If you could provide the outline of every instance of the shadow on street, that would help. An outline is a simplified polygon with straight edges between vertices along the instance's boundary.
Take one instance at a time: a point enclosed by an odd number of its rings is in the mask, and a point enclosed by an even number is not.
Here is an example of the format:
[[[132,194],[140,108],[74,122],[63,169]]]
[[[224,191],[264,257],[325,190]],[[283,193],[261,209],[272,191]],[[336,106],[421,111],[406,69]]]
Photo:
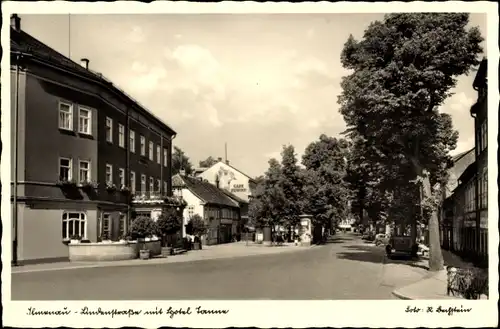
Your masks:
[[[428,270],[428,266],[421,263],[423,259],[419,258],[412,258],[411,256],[403,255],[392,255],[392,258],[390,259],[386,256],[383,248],[381,247],[362,245],[347,245],[342,248],[348,250],[336,254],[337,258],[342,259],[356,261],[375,263],[382,264],[398,264],[405,265],[410,267],[423,269]]]

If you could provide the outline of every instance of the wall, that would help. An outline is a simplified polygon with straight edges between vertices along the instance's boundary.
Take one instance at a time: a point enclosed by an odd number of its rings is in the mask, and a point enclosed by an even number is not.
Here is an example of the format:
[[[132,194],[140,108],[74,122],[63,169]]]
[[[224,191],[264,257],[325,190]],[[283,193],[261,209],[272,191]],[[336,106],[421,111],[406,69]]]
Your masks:
[[[203,218],[204,214],[204,208],[202,204],[202,201],[189,190],[185,188],[180,191],[176,191],[176,195],[182,196],[185,201],[186,201],[187,205],[184,209],[183,214],[183,219],[182,236],[186,236],[185,224],[186,226],[190,220],[189,215],[189,206],[195,207],[193,209],[193,214],[197,214]]]
[[[25,147],[26,117],[26,76],[23,72],[19,72],[19,83],[17,95],[16,94],[16,79],[17,77],[15,72],[11,71],[11,126],[11,150],[12,154],[11,159],[11,173],[12,181],[14,178],[14,171],[16,168],[15,159],[13,154],[15,146],[15,103],[17,97],[18,107],[18,151],[17,171],[18,177],[18,181],[25,181]],[[24,186],[18,186],[18,195],[24,195]]]
[[[19,207],[19,244],[18,257],[19,261],[24,263],[67,260],[69,256],[67,245],[63,243],[62,234],[62,215],[65,210],[57,209],[31,209],[22,203]],[[96,241],[97,235],[97,210],[86,210],[87,218],[87,238],[92,241]]]
[[[28,74],[26,84],[26,182],[26,195],[59,198],[64,198],[60,190],[55,184],[59,177],[59,157],[67,157],[72,159],[72,173],[73,179],[78,180],[78,160],[86,160],[91,162],[91,175],[95,177],[97,170],[97,145],[96,141],[97,129],[97,119],[96,102],[87,97],[41,80]],[[65,131],[58,128],[59,117],[58,108],[60,99],[73,103],[73,131]],[[78,103],[92,109],[92,136],[78,134]],[[85,194],[73,197],[77,199],[88,199]],[[37,182],[49,183],[53,185],[41,185]]]
[[[219,187],[228,189],[232,193],[244,200],[249,201],[249,195],[251,195],[249,178],[241,173],[222,162],[219,162],[208,169],[198,176],[208,181],[215,186],[215,179],[218,174],[219,176]]]

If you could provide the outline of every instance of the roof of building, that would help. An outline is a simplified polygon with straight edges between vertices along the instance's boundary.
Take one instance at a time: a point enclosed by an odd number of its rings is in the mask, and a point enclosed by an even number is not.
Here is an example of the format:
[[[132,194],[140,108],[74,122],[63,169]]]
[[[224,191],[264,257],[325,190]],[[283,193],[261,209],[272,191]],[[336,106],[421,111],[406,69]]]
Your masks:
[[[11,26],[10,30],[11,34],[10,41],[11,49],[11,53],[21,53],[28,56],[28,57],[44,64],[48,64],[59,69],[67,70],[74,74],[90,79],[110,90],[114,93],[134,104],[137,109],[150,117],[165,130],[175,134],[177,133],[168,125],[148,110],[132,97],[119,88],[101,74],[85,68],[81,65],[77,63],[43,43],[29,34],[22,30],[17,30]]]
[[[249,182],[250,181],[255,183],[255,179],[250,176],[247,174],[238,169],[226,162],[222,160],[219,160],[219,161],[210,167],[208,168],[204,168],[203,172],[200,173],[200,174],[218,164],[221,163],[226,166],[227,166],[232,169],[249,178]]]
[[[462,185],[467,183],[473,177],[477,170],[477,162],[475,161],[469,165],[463,172],[460,176],[458,180],[459,181],[459,185]]]
[[[199,178],[194,177],[182,176],[179,174],[172,176],[172,186],[175,188],[187,188],[194,194],[203,201],[208,204],[212,204],[221,205],[232,207],[237,207],[239,206],[238,202],[233,200],[227,195],[227,191],[223,191],[223,190]]]
[[[483,58],[483,59],[480,64],[473,82],[473,88],[476,89],[482,87],[484,87],[487,83],[487,58]]]
[[[221,189],[221,190],[225,195],[234,200],[238,202],[239,203],[248,204],[249,202],[243,199],[232,193],[226,189],[224,188],[225,189]]]
[[[469,153],[474,151],[475,149],[474,147],[468,150],[458,154],[452,157],[452,162],[455,163],[459,161],[461,159],[466,155]]]

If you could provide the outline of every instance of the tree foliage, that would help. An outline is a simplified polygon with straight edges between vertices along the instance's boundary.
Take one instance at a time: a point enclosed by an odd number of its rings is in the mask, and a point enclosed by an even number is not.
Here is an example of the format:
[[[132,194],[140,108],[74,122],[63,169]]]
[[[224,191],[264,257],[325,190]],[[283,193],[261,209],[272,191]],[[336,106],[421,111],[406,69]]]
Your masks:
[[[300,216],[302,212],[301,206],[303,183],[301,176],[297,158],[293,145],[285,145],[282,150],[281,173],[278,183],[278,187],[282,190],[284,200],[280,215],[286,226],[291,227],[295,227],[300,221]]]
[[[203,168],[208,168],[219,162],[217,159],[211,156],[209,156],[209,157],[204,160],[203,160],[199,162],[199,166]]]
[[[193,167],[188,156],[179,147],[175,146],[174,147],[174,151],[172,155],[172,175],[174,175],[178,173],[182,170],[184,170],[187,175],[191,174],[193,171]]]
[[[208,230],[208,227],[204,220],[200,215],[196,214],[192,216],[186,227],[186,230],[187,234],[195,235],[195,236],[199,237],[202,235],[206,234]]]
[[[348,193],[347,185],[344,179],[346,174],[347,164],[346,159],[348,147],[347,141],[343,139],[338,139],[321,134],[318,141],[315,141],[308,145],[302,158],[302,163],[306,169],[303,173],[304,177],[303,199],[304,201],[304,212],[313,215],[314,224],[330,227],[333,223],[346,217],[347,213]]]
[[[468,73],[472,66],[479,63],[478,56],[482,51],[480,44],[483,40],[477,28],[467,29],[469,15],[465,13],[399,13],[386,15],[384,20],[372,23],[365,32],[362,40],[357,41],[351,35],[344,46],[341,56],[342,65],[353,72],[342,79],[342,93],[339,97],[340,110],[348,126],[351,138],[362,138],[364,154],[375,155],[383,173],[389,177],[378,182],[380,192],[400,179],[407,184],[413,184],[405,178],[411,173],[412,179],[422,186],[424,203],[435,204],[426,200],[434,198],[432,186],[446,181],[447,164],[450,159],[449,152],[456,147],[458,133],[453,130],[450,116],[437,110],[451,94],[451,90],[456,84],[458,76]],[[430,258],[429,265],[431,270],[441,270],[443,262],[440,248],[437,213],[434,206],[429,215]]]
[[[175,208],[166,208],[162,213],[157,220],[156,223],[158,230],[161,235],[171,235],[177,233],[182,227],[182,218],[178,212]]]

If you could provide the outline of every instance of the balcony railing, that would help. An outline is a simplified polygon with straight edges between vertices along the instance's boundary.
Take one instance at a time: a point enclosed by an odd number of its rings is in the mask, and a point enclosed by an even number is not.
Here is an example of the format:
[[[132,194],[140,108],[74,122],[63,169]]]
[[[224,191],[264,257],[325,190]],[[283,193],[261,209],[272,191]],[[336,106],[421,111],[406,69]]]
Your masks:
[[[177,206],[181,206],[186,204],[182,197],[178,196],[168,196],[166,192],[150,191],[137,191],[133,193],[132,202],[137,203],[164,203],[171,204]]]

